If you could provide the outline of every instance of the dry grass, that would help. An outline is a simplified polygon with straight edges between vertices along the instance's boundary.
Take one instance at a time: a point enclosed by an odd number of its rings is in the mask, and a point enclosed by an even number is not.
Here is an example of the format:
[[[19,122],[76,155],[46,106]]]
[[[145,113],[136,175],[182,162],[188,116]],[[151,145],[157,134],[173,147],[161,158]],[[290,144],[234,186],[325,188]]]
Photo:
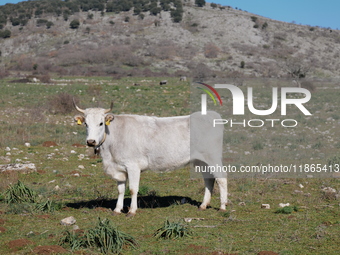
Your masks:
[[[0,189],[1,191],[5,190],[11,185],[18,182],[19,176],[18,172],[14,171],[4,171],[6,172],[1,172],[0,185]]]
[[[62,92],[55,95],[49,97],[48,101],[47,99],[47,104],[49,112],[53,114],[61,114],[66,115],[64,114],[69,114],[74,110],[73,101],[73,96],[70,94],[63,92]]]

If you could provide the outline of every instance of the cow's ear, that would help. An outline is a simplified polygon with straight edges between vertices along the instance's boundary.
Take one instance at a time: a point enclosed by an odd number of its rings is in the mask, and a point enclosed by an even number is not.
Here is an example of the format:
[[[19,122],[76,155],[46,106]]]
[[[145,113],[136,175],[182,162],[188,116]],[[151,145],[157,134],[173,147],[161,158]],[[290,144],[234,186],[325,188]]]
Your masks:
[[[74,116],[75,123],[76,121],[78,125],[80,125],[84,123],[85,121],[84,117],[80,115],[75,115],[77,116]]]
[[[105,124],[108,125],[109,125],[112,120],[114,119],[114,115],[111,113],[109,113],[105,115]]]

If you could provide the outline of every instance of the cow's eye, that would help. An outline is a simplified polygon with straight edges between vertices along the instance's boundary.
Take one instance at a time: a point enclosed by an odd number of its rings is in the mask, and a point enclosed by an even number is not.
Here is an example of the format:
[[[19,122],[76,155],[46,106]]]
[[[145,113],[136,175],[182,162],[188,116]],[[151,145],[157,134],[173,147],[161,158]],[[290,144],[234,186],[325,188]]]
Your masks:
[[[103,124],[103,122],[101,122],[100,125],[101,127]]]

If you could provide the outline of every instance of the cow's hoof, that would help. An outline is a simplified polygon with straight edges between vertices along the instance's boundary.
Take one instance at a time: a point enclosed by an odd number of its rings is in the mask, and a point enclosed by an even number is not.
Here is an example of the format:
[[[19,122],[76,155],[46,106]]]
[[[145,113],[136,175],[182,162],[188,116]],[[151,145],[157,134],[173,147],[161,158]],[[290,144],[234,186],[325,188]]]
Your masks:
[[[220,207],[219,212],[226,212],[228,210],[224,209],[221,209]]]
[[[113,211],[112,214],[113,216],[117,216],[121,214],[121,212],[119,212]]]
[[[128,212],[126,216],[128,218],[133,217],[137,214],[135,213],[134,213]]]
[[[206,207],[199,207],[198,210],[201,211],[205,211],[206,209]]]

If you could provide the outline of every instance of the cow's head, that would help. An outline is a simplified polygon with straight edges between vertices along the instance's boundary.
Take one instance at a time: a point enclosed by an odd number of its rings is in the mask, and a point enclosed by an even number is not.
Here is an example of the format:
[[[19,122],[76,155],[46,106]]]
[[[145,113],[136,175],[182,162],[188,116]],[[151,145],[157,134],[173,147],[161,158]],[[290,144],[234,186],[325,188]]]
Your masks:
[[[114,115],[110,112],[113,106],[113,101],[109,109],[97,108],[88,108],[84,110],[78,107],[74,102],[75,108],[83,115],[76,115],[74,118],[78,125],[84,124],[87,128],[87,135],[86,142],[88,146],[95,147],[99,147],[105,140],[106,133],[105,130],[106,126],[110,125],[110,122],[114,119]]]

